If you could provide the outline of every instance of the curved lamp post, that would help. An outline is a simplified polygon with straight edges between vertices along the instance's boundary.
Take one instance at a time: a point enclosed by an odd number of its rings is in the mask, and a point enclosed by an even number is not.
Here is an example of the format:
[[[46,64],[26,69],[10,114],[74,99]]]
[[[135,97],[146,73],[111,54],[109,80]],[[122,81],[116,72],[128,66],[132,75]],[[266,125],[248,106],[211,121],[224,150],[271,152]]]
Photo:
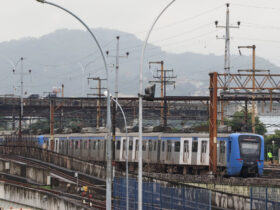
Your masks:
[[[107,98],[107,126],[106,124],[107,130],[107,135],[106,154],[107,160],[106,179],[106,209],[110,209],[111,210],[111,200],[112,202],[111,195],[112,180],[111,175],[112,163],[111,142],[111,113],[110,106],[109,81],[109,77],[107,65],[103,52],[100,45],[95,36],[87,25],[77,16],[70,11],[54,3],[43,0],[35,0],[38,1],[38,2],[48,4],[58,8],[66,12],[71,15],[75,18],[85,27],[92,37],[95,43],[96,43],[101,54],[106,72],[106,76],[107,80],[106,79],[108,95]]]
[[[127,127],[127,122],[125,114],[121,106],[117,100],[118,99],[113,98],[110,94],[111,100],[113,100],[114,101],[121,111],[124,121],[125,125],[126,139],[126,210],[129,210],[129,196],[128,191],[129,193],[129,189],[128,185],[129,187],[128,172],[128,157],[129,143]],[[108,93],[105,90],[104,94],[106,97]]]
[[[142,48],[142,52],[140,62],[140,70],[139,89],[139,146],[138,165],[138,210],[142,210],[142,164],[142,125],[143,115],[142,111],[143,91],[143,67],[145,50],[147,45],[148,40],[153,29],[156,23],[161,16],[167,9],[170,5],[174,3],[177,0],[172,0],[160,13],[156,18],[153,23],[145,39],[145,40],[144,44]]]

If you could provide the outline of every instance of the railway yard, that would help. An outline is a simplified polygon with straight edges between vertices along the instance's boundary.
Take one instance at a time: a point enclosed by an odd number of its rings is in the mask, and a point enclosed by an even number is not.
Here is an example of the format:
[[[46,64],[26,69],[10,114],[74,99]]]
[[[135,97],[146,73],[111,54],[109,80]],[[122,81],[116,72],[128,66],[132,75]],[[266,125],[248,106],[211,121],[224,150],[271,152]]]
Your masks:
[[[0,57],[0,210],[153,210],[280,210],[280,73],[279,46],[280,29],[275,20],[279,19],[280,3],[275,0],[268,1],[230,0],[220,5],[222,1],[136,0],[103,1],[45,0],[21,1],[3,0],[0,9],[1,17]],[[225,41],[221,45],[217,42],[221,39]],[[222,27],[224,35],[219,32]]]
[[[69,204],[77,207],[75,208],[94,209],[106,209],[105,199],[106,191],[106,184],[102,170],[93,176],[89,171],[87,166],[83,167],[82,164],[92,164],[86,161],[71,159],[71,164],[64,164],[66,157],[57,153],[55,159],[47,154],[38,154],[45,152],[41,150],[36,152],[35,149],[20,147],[16,148],[22,150],[19,152],[15,152],[15,146],[10,146],[14,148],[2,147],[2,153],[0,157],[0,171],[1,183],[10,186],[8,187],[16,186],[23,189],[34,190],[43,194],[42,200],[54,199],[57,203],[59,199]],[[165,186],[178,188],[179,187],[191,187],[210,190],[217,193],[224,193],[235,196],[250,197],[250,188],[265,188],[272,191],[279,197],[280,193],[280,164],[270,164],[266,163],[264,169],[264,175],[260,177],[250,177],[246,178],[236,177],[227,177],[208,175],[199,175],[163,173],[149,173],[147,169],[143,174],[143,180],[152,183],[159,183]],[[130,171],[130,177],[137,177],[137,171]],[[124,171],[119,171],[115,173],[116,178],[122,176]],[[51,180],[51,184],[46,181],[46,178]],[[30,158],[35,155],[36,158]],[[86,191],[83,190],[86,185]],[[75,163],[77,160],[79,164]]]

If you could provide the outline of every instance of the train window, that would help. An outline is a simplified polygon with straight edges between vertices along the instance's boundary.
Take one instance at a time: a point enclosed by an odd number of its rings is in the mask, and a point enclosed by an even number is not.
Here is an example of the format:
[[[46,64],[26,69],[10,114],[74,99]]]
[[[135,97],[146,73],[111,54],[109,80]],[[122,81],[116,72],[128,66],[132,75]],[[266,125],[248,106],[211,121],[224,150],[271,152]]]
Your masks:
[[[93,144],[93,150],[97,149],[96,148],[96,141],[94,141]]]
[[[78,149],[78,141],[75,141],[75,149]]]
[[[175,142],[175,147],[174,151],[176,152],[180,152],[180,142]]]
[[[165,148],[165,143],[166,142],[162,141],[162,152],[164,152]]]
[[[133,148],[133,141],[130,140],[129,143],[129,150],[131,151]]]
[[[202,141],[201,151],[202,153],[206,153],[207,147],[207,141]]]
[[[120,150],[120,141],[117,141],[116,150]]]
[[[89,150],[91,149],[91,140],[88,140]]]
[[[156,151],[157,145],[157,141],[154,141],[154,151]]]
[[[153,149],[153,144],[152,140],[149,140],[149,151],[152,151]]]
[[[87,147],[88,141],[84,141],[84,149],[87,149],[88,145]]]
[[[60,141],[59,144],[59,148],[61,151],[62,147],[62,141]]]
[[[143,141],[142,148],[143,151],[146,151],[146,141]]]
[[[192,144],[192,152],[197,152],[198,150],[198,142],[197,141],[193,141]]]

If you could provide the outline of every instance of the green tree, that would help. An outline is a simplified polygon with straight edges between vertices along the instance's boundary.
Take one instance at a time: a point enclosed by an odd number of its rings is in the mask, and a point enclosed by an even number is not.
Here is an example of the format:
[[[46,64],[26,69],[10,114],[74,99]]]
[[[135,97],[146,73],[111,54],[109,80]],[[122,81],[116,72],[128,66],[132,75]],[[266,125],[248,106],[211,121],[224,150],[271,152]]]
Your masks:
[[[247,118],[247,122],[246,124],[245,113],[242,111],[238,112],[235,112],[231,119],[227,119],[225,120],[225,124],[231,127],[233,132],[252,132],[252,114],[250,113],[249,112]],[[264,125],[260,120],[259,117],[255,117],[255,126],[256,132],[257,134],[264,135],[267,131]]]

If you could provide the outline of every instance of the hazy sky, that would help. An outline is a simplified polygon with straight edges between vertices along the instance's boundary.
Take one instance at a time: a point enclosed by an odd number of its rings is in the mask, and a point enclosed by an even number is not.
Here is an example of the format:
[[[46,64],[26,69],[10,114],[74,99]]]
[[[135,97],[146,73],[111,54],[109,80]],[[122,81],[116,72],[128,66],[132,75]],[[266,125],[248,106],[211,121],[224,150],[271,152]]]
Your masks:
[[[187,51],[207,54],[212,53],[220,55],[224,53],[224,40],[216,40],[216,35],[221,36],[224,34],[224,30],[215,28],[214,21],[218,19],[221,24],[225,24],[225,14],[226,10],[225,3],[230,2],[230,23],[235,25],[237,21],[241,21],[241,25],[240,29],[231,29],[231,52],[237,55],[237,45],[250,45],[255,44],[257,47],[257,55],[264,57],[276,64],[280,65],[280,59],[279,55],[280,49],[280,0],[234,0],[230,1],[218,0],[177,0],[167,11],[160,20],[149,41],[165,50],[171,52],[183,52]],[[55,0],[56,3],[67,8],[76,14],[86,22],[92,28],[100,27],[120,30],[134,34],[141,39],[143,39],[147,30],[156,16],[170,0]],[[74,18],[62,11],[49,5],[43,5],[33,0],[1,0],[0,15],[0,24],[1,28],[0,41],[7,41],[24,37],[38,37],[61,28],[84,29]],[[244,50],[244,54],[250,55],[250,50]]]

